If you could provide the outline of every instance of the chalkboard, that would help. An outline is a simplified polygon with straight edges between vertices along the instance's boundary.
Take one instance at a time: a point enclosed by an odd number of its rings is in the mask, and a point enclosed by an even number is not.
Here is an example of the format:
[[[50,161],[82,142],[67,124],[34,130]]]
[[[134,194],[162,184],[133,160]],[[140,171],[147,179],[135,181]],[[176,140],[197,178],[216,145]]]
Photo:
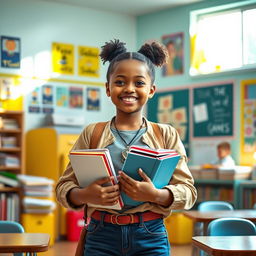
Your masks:
[[[147,116],[150,121],[161,123],[165,123],[170,124],[175,127],[180,135],[182,141],[186,150],[187,155],[189,156],[189,140],[190,136],[189,129],[190,118],[189,111],[189,98],[190,100],[189,93],[190,93],[189,89],[173,90],[170,89],[162,92],[157,92],[152,99],[148,102],[147,109]]]
[[[192,92],[193,102],[193,137],[214,137],[229,136],[233,136],[233,87],[233,83],[229,83],[221,84],[202,87],[194,87]]]

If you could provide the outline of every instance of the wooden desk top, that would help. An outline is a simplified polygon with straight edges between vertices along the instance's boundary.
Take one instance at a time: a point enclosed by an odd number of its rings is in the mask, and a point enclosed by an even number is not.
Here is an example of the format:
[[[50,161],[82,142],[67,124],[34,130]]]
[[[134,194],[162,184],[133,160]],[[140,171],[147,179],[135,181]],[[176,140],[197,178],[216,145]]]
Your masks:
[[[244,218],[250,220],[254,222],[256,221],[256,210],[250,209],[248,210],[233,210],[215,211],[203,212],[195,210],[187,211],[183,211],[183,214],[188,217],[197,222],[209,222],[215,219],[220,218],[227,217],[231,217]]]
[[[49,242],[50,238],[49,234],[43,233],[0,233],[0,253],[5,253],[26,252],[43,252],[48,250]]]
[[[256,236],[198,236],[192,238],[192,244],[197,247],[204,251],[208,254],[212,256],[247,256],[255,256],[256,254]]]

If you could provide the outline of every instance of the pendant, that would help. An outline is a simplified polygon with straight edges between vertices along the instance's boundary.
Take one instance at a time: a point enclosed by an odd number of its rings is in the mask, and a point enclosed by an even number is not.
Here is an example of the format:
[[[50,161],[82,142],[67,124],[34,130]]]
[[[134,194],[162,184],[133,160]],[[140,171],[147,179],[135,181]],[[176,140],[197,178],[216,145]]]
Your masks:
[[[128,146],[122,151],[121,156],[122,154],[122,162],[124,162],[127,157],[129,149],[129,146]]]

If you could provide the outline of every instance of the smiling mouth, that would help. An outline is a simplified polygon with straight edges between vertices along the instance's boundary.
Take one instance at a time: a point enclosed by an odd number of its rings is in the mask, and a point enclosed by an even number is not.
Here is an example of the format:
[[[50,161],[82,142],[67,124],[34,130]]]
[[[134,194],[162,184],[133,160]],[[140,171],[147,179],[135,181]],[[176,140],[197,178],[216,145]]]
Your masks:
[[[121,100],[126,103],[132,103],[137,101],[137,98],[135,97],[128,96],[130,97],[125,96],[127,97],[121,97]]]

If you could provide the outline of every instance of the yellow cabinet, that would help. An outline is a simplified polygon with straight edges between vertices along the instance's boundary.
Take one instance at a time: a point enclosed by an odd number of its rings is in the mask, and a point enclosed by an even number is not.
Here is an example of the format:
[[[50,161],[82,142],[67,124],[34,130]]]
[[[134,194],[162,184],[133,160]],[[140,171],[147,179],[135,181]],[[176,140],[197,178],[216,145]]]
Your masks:
[[[31,214],[23,213],[21,216],[21,222],[24,228],[25,232],[32,233],[48,233],[50,236],[50,243],[51,247],[54,243],[55,239],[55,231],[54,226],[55,220],[54,215],[53,213],[47,214]]]
[[[78,137],[81,130],[74,129],[70,128],[70,133],[66,132],[67,133],[60,132],[57,128],[47,127],[45,128],[41,128],[33,129],[27,132],[26,137],[26,174],[32,175],[43,176],[52,179],[56,182],[62,174],[69,160],[68,157],[68,153]],[[57,207],[55,211],[56,223],[56,228],[55,226],[56,233],[55,237],[64,236],[66,235],[66,209],[65,209],[57,204]]]

